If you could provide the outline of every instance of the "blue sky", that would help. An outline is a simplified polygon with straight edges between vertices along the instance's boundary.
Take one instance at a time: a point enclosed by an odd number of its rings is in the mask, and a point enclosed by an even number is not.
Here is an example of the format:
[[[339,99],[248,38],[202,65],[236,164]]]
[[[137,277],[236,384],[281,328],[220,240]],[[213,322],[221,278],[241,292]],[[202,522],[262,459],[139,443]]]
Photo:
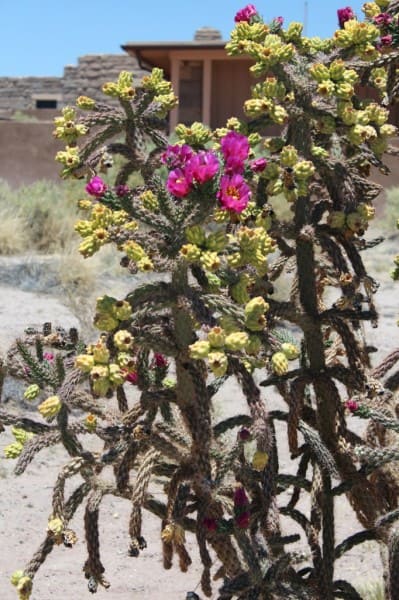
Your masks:
[[[120,45],[128,41],[191,40],[196,29],[206,25],[220,29],[224,39],[228,39],[230,31],[234,26],[234,14],[248,2],[239,0],[26,0],[0,0],[2,28],[0,39],[0,76],[62,75],[64,65],[76,63],[78,57],[85,54],[110,53],[122,53]],[[363,1],[333,0],[308,0],[307,34],[329,37],[337,27],[336,10],[349,4],[360,18]],[[280,0],[276,2],[268,0],[251,1],[267,21],[276,16],[283,16],[286,21],[304,21],[305,9],[305,0]]]

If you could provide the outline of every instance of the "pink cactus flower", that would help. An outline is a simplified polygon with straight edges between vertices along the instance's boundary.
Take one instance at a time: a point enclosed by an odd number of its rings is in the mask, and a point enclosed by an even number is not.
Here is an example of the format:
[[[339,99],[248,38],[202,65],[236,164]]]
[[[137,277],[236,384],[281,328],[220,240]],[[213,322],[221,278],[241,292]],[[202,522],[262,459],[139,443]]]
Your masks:
[[[130,189],[127,185],[124,185],[123,184],[116,186],[115,191],[115,192],[118,197],[123,197],[129,194],[131,190]]]
[[[167,181],[167,188],[170,193],[179,198],[187,196],[191,192],[193,182],[192,178],[189,173],[187,173],[178,167],[170,172]]]
[[[98,198],[102,197],[107,190],[107,186],[103,180],[98,176],[94,176],[88,183],[85,188],[86,192],[90,195]]]
[[[183,168],[184,166],[193,155],[194,153],[192,149],[189,145],[185,144],[181,145],[178,144],[174,145],[169,145],[166,150],[161,156],[161,161],[170,169]]]
[[[252,171],[256,173],[262,172],[266,167],[267,165],[267,161],[265,158],[261,157],[257,159],[255,159],[250,162],[249,166]]]
[[[225,166],[226,172],[235,173],[242,173],[244,170],[244,162],[248,158],[250,146],[247,137],[235,131],[229,131],[221,140],[221,151],[225,160]]]
[[[345,402],[345,407],[352,413],[356,412],[358,410],[359,406],[358,402],[356,400],[350,399]]]
[[[391,34],[386,34],[388,35],[383,36],[380,38],[380,42],[381,46],[390,46],[392,45],[393,37]]]
[[[155,366],[159,367],[163,367],[163,368],[168,366],[168,362],[166,358],[163,354],[159,353],[154,353],[154,362]]]
[[[230,177],[229,175],[225,175],[221,178],[220,185],[220,189],[217,196],[222,207],[236,213],[241,213],[247,206],[250,200],[251,195],[251,191],[249,187],[245,182],[243,178],[240,174],[235,174]]]
[[[52,362],[54,359],[54,354],[49,352],[44,352],[43,357],[43,359],[49,362]]]
[[[136,385],[138,382],[138,373],[134,371],[130,371],[125,374],[125,380],[133,385]]]
[[[343,8],[337,10],[337,13],[339,25],[341,29],[344,28],[344,24],[348,21],[355,18],[355,14],[350,6]]]
[[[219,160],[213,152],[207,151],[201,151],[193,155],[187,163],[184,172],[190,177],[188,178],[202,184],[213,178],[219,170]]]
[[[248,506],[249,502],[249,500],[245,490],[241,485],[238,485],[235,490],[234,493],[234,506],[237,507],[244,507]]]
[[[235,22],[239,22],[243,21],[250,22],[252,18],[253,17],[258,15],[257,11],[254,5],[252,4],[248,4],[237,12],[234,19]]]
[[[375,24],[376,25],[380,27],[386,26],[392,23],[393,19],[388,13],[380,13],[380,14],[374,17],[373,20]]]

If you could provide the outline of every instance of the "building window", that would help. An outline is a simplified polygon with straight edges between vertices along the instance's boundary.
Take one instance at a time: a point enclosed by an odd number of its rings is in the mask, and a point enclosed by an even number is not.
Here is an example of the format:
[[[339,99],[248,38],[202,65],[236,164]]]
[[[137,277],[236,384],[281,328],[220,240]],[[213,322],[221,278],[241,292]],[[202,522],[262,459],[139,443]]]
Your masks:
[[[57,100],[55,99],[38,99],[34,102],[36,102],[36,109],[57,109]]]

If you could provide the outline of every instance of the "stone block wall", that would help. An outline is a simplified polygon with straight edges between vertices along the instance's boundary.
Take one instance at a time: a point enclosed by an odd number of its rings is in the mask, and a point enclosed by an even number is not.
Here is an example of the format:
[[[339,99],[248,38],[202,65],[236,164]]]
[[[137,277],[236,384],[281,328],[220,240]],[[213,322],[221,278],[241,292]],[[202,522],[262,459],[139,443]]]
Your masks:
[[[57,109],[69,104],[73,104],[78,95],[87,95],[97,100],[103,99],[101,91],[104,82],[115,80],[121,70],[132,71],[137,82],[146,72],[139,68],[137,61],[133,57],[123,54],[107,55],[109,54],[97,55],[93,54],[80,57],[76,66],[70,65],[66,66],[62,77],[0,77],[0,116],[9,117],[16,111],[29,111],[36,110],[36,101],[48,99],[57,101]],[[47,109],[37,109],[39,111]]]

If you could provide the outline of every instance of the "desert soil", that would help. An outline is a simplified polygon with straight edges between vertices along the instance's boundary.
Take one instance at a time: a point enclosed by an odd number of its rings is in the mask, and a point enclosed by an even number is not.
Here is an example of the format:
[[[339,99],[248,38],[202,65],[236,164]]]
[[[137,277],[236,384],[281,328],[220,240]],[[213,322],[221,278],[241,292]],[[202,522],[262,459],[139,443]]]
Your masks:
[[[200,586],[201,567],[193,542],[190,538],[188,546],[192,551],[193,564],[185,575],[180,572],[177,564],[169,571],[163,570],[160,541],[160,521],[146,512],[143,521],[143,533],[148,545],[138,558],[127,557],[129,508],[127,501],[106,497],[100,510],[102,560],[111,586],[109,590],[99,589],[97,597],[115,600],[162,599],[184,600],[188,591],[196,590],[201,597]],[[15,600],[17,594],[8,581],[12,572],[25,566],[44,538],[48,519],[51,512],[51,492],[60,467],[67,461],[67,453],[61,448],[43,449],[24,474],[18,477],[13,475],[14,461],[4,459],[3,449],[13,438],[7,430],[0,435],[0,600]],[[0,264],[0,351],[4,354],[14,339],[28,326],[37,326],[48,320],[66,327],[78,325],[78,319],[64,303],[55,286],[53,294],[44,294],[33,285],[34,291],[28,291],[23,280],[13,276],[12,260],[8,267],[4,262]],[[83,512],[79,509],[70,525],[78,534],[78,542],[72,550],[60,546],[55,548],[35,577],[32,600],[49,600],[55,598],[70,600],[91,598],[81,569],[86,558],[83,526]],[[393,238],[383,252],[374,249],[369,251],[372,272],[382,285],[376,297],[380,315],[379,327],[367,331],[372,344],[379,347],[377,361],[399,345],[396,321],[399,311],[399,284],[392,283],[387,273],[398,241]],[[347,553],[337,564],[336,578],[347,578],[356,586],[381,579],[381,567],[377,546],[370,541]],[[336,499],[337,519],[336,544],[361,528],[346,500],[341,497]],[[227,382],[216,399],[218,414],[222,415],[236,412],[243,401],[239,391],[233,382]],[[25,411],[13,382],[7,382],[2,399],[3,405],[14,411]],[[286,431],[282,426],[277,432],[281,445],[280,463],[282,472],[295,472],[285,443]],[[267,406],[274,407],[279,403],[271,391],[263,392]],[[361,432],[364,421],[350,416],[354,428]],[[285,532],[294,533],[292,522],[283,521]],[[215,583],[213,599],[217,597],[217,583]],[[161,489],[155,489],[153,493],[162,494]],[[279,504],[286,500],[281,495]],[[77,485],[74,478],[71,483]]]

